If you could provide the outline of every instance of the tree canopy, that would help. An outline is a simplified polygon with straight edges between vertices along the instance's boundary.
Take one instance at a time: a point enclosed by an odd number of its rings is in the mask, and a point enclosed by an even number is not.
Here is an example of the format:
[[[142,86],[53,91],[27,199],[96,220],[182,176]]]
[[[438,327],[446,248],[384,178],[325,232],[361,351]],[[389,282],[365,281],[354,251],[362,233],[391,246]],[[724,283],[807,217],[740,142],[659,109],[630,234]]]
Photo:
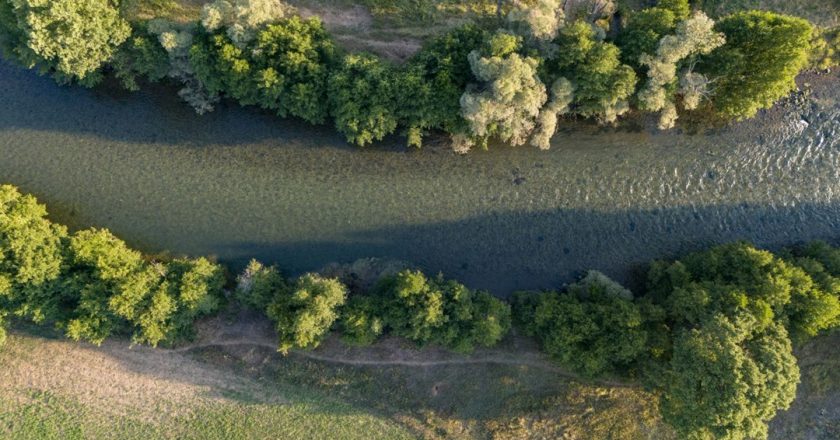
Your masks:
[[[721,18],[715,26],[715,30],[725,35],[726,43],[701,60],[696,69],[715,82],[712,100],[715,110],[724,117],[742,119],[754,116],[758,110],[769,107],[796,88],[795,77],[807,64],[811,45],[812,25],[803,19],[765,11],[744,11]]]
[[[337,320],[339,307],[345,303],[347,296],[347,288],[337,280],[324,278],[314,274],[305,274],[296,280],[290,289],[277,291],[267,308],[267,314],[275,323],[279,341],[278,351],[286,355],[291,348],[308,349],[317,347],[328,333],[333,324]]]
[[[131,28],[120,15],[117,3],[112,0],[0,0],[0,44],[5,54],[30,68],[34,67],[45,73],[50,73],[59,81],[66,82],[75,80],[85,85],[93,85],[100,79],[99,70],[102,65],[110,60],[118,47],[130,36]]]

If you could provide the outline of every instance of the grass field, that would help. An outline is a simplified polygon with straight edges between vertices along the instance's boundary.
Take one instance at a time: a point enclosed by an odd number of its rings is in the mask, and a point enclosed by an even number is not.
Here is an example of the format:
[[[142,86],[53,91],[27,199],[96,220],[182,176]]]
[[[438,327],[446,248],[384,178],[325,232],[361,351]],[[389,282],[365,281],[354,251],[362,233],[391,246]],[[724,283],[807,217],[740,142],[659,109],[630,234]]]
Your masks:
[[[535,362],[532,347],[513,349],[509,340],[504,348],[513,364],[519,359],[523,365],[461,362],[472,358],[446,357],[453,362],[429,365],[397,365],[384,361],[408,350],[395,340],[371,349],[347,349],[332,341],[314,353],[296,353],[284,358],[263,345],[207,345],[179,351],[132,347],[125,341],[115,341],[96,347],[19,332],[14,333],[0,357],[0,437],[12,439],[139,438],[248,439],[295,438],[363,439],[438,438],[471,439],[671,439],[672,433],[658,418],[656,397],[635,386],[610,386],[571,379],[555,368]],[[803,382],[794,408],[779,415],[772,425],[772,439],[835,439],[840,435],[840,357],[834,348],[840,340],[840,334],[820,338],[800,350]],[[428,350],[411,354],[417,359],[437,359],[440,353]],[[369,360],[370,366],[351,365],[361,359]]]

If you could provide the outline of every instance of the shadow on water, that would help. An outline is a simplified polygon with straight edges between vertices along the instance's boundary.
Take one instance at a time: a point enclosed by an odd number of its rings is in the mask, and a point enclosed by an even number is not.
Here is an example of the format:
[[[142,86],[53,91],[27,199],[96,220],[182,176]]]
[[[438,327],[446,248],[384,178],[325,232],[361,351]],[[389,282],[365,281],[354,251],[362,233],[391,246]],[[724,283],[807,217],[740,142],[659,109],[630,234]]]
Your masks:
[[[240,268],[251,258],[277,262],[283,269],[296,273],[316,269],[330,261],[350,261],[366,257],[393,258],[413,262],[423,269],[432,273],[440,271],[473,287],[487,289],[498,295],[505,296],[518,289],[537,289],[555,287],[574,280],[585,270],[598,269],[639,289],[638,281],[647,263],[653,259],[672,258],[716,244],[745,239],[770,250],[814,239],[836,240],[840,219],[840,204],[806,204],[783,207],[772,207],[737,204],[693,208],[678,207],[610,212],[564,209],[531,213],[504,213],[416,226],[397,226],[353,233],[341,241],[308,241],[267,244],[250,242],[213,244],[222,260]]]

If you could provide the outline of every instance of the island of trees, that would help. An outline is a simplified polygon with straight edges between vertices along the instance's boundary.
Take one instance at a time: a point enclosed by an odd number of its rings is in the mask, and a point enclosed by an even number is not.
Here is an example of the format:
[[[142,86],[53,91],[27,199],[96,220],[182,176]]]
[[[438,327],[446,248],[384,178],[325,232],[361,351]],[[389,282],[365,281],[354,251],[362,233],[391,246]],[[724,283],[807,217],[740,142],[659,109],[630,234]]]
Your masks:
[[[465,152],[495,139],[514,146],[527,144],[546,149],[561,117],[590,118],[607,125],[631,111],[657,113],[661,130],[674,127],[679,117],[693,112],[709,120],[738,120],[751,117],[796,89],[795,78],[804,68],[823,68],[837,63],[838,32],[818,30],[804,19],[765,11],[743,11],[714,20],[692,8],[688,0],[661,0],[654,6],[617,17],[609,1],[592,1],[591,13],[564,12],[564,0],[535,0],[507,2],[499,18],[463,25],[431,40],[407,62],[397,65],[370,54],[345,52],[339,48],[317,18],[301,19],[291,7],[276,0],[217,0],[204,7],[200,22],[183,24],[159,19],[128,22],[117,0],[0,0],[0,46],[6,58],[54,77],[59,82],[94,86],[106,75],[114,75],[128,89],[137,89],[142,83],[167,80],[181,85],[179,95],[199,113],[209,112],[221,97],[318,124],[331,121],[349,142],[363,147],[396,132],[405,135],[409,145],[421,147],[424,136],[435,130],[448,134],[456,151]]]
[[[223,267],[204,258],[164,258],[140,254],[106,230],[90,229],[72,233],[47,219],[45,206],[11,186],[0,186],[0,341],[4,341],[6,322],[28,321],[58,329],[69,338],[98,344],[113,335],[130,337],[134,343],[171,346],[192,337],[195,320],[218,312],[223,307],[245,307],[263,313],[276,324],[279,351],[315,349],[330,331],[339,331],[347,344],[368,346],[387,333],[422,345],[432,344],[464,353],[500,342],[512,329],[536,339],[545,352],[565,368],[587,378],[616,377],[645,386],[660,396],[662,417],[684,439],[754,439],[767,437],[767,422],[793,402],[800,376],[792,348],[819,334],[840,327],[840,249],[818,242],[773,254],[742,242],[722,245],[672,261],[655,261],[649,266],[646,290],[636,295],[595,270],[562,290],[517,293],[507,302],[439,275],[430,277],[412,268],[385,274],[369,289],[355,288],[335,278],[312,272],[289,280],[277,268],[253,261],[233,280]]]

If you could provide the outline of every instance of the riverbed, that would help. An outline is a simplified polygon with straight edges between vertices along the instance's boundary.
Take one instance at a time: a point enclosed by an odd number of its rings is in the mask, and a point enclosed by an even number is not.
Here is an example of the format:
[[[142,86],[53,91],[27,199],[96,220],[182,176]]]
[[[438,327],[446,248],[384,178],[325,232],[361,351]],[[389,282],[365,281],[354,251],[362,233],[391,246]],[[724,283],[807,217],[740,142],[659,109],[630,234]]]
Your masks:
[[[812,77],[813,92],[805,104],[778,108],[745,122],[699,134],[659,132],[644,124],[632,129],[599,128],[578,123],[556,135],[551,151],[497,146],[460,157],[444,148],[406,149],[398,136],[366,150],[347,145],[331,127],[315,127],[226,103],[205,116],[197,116],[166,87],[150,87],[134,94],[103,86],[92,90],[55,85],[51,80],[3,63],[0,71],[0,182],[15,184],[48,205],[53,219],[75,228],[106,227],[143,251],[212,256],[237,268],[253,257],[278,264],[286,273],[294,274],[364,257],[398,258],[503,296],[517,289],[550,288],[572,280],[586,269],[597,269],[625,281],[651,259],[666,258],[721,242],[744,239],[772,248],[813,239],[840,239],[840,76]]]

